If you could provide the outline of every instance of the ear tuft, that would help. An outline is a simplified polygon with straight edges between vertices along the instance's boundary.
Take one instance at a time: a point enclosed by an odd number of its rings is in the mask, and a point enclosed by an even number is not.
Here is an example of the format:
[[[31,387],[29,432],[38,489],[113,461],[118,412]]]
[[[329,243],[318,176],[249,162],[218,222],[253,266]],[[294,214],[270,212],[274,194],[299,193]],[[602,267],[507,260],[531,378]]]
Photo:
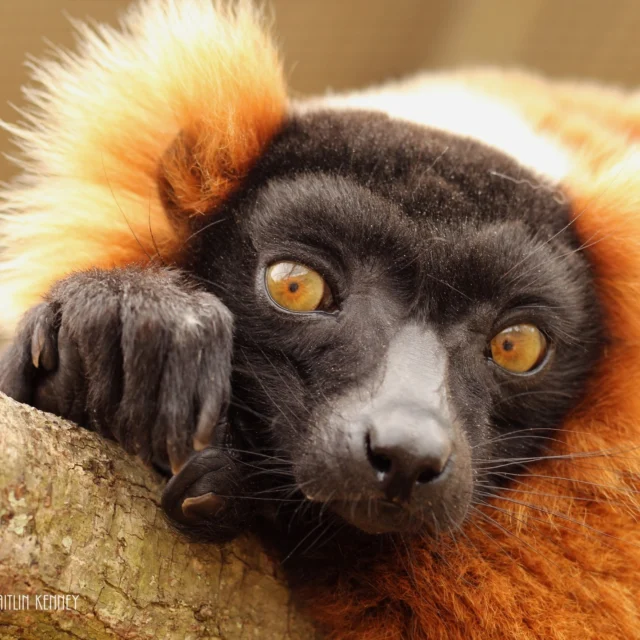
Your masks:
[[[74,24],[79,35],[77,53],[55,52],[54,59],[32,64],[32,77],[38,88],[24,90],[29,102],[22,125],[5,124],[23,153],[19,161],[23,173],[0,193],[0,237],[3,247],[0,277],[3,321],[8,324],[49,289],[51,283],[70,272],[95,266],[107,268],[147,260],[158,254],[166,262],[179,261],[189,216],[212,212],[238,185],[283,123],[287,107],[286,90],[279,58],[256,8],[244,0],[232,4],[205,0],[144,0],[130,9],[118,28]],[[171,221],[161,198],[171,207]]]

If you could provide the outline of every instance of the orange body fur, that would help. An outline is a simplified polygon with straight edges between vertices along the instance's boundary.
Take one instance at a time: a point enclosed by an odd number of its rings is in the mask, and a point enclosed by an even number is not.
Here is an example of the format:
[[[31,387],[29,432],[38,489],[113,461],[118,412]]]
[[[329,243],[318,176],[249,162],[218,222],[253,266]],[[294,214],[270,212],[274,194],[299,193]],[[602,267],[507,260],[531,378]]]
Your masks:
[[[335,639],[389,640],[401,638],[461,640],[514,639],[523,640],[640,639],[640,395],[635,388],[640,381],[640,157],[636,147],[640,130],[640,103],[623,94],[594,87],[559,86],[520,73],[480,72],[451,75],[454,80],[513,106],[537,130],[569,153],[571,168],[562,185],[574,208],[575,224],[593,266],[612,341],[584,402],[572,415],[557,443],[556,454],[579,454],[577,458],[552,457],[538,464],[484,511],[495,523],[476,517],[455,538],[414,540],[405,553],[383,558],[365,574],[345,575],[332,591],[310,589],[305,595],[309,608]],[[10,127],[25,152],[25,173],[2,196],[4,256],[0,268],[0,296],[4,323],[12,322],[62,275],[91,266],[108,267],[144,261],[157,252],[166,260],[177,261],[187,232],[178,215],[170,219],[158,195],[158,178],[168,181],[175,207],[185,216],[208,213],[233,190],[280,127],[288,108],[278,57],[251,9],[242,4],[234,12],[214,10],[207,0],[159,0],[130,11],[121,31],[81,27],[81,52],[33,68],[41,89],[28,92],[33,107],[24,126]]]

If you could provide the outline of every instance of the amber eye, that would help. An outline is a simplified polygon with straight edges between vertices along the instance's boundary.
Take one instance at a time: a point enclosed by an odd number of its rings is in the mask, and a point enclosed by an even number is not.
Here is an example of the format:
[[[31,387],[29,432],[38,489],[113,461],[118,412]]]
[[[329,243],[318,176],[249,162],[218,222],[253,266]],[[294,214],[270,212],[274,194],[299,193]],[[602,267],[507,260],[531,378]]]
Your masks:
[[[536,326],[529,324],[521,324],[509,327],[498,333],[490,342],[491,356],[494,362],[507,371],[514,373],[526,373],[537,367],[543,360],[547,352],[547,341],[544,335]]]
[[[329,310],[333,303],[331,293],[324,279],[314,270],[302,264],[293,262],[278,262],[268,267],[266,271],[266,285],[270,296],[275,303],[284,309],[295,312],[310,312],[318,310]]]

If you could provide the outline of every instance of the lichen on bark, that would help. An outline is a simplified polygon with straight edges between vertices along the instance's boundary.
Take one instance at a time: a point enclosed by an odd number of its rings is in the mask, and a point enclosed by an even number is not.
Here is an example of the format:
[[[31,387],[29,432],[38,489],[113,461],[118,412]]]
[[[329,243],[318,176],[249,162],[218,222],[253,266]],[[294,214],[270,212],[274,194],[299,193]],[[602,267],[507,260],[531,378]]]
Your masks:
[[[224,547],[189,543],[168,526],[159,507],[162,480],[114,444],[86,430],[14,402],[0,394],[0,595],[29,595],[29,609],[0,611],[0,639],[126,639],[244,640],[255,639],[309,640],[320,637],[306,618],[292,604],[290,594],[273,565],[253,540],[245,539]],[[77,596],[69,608],[49,611],[37,606],[36,597],[47,593]]]

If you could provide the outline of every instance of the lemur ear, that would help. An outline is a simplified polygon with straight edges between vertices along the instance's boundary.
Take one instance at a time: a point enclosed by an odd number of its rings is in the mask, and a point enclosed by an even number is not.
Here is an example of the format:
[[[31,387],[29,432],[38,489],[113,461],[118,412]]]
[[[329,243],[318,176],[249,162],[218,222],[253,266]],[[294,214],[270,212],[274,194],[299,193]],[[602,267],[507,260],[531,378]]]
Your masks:
[[[211,181],[211,177],[206,167],[204,166],[197,150],[197,142],[193,140],[187,140],[186,134],[180,133],[164,154],[160,162],[158,170],[158,192],[165,209],[172,220],[180,220],[184,215],[201,214],[206,212],[209,198],[204,197],[206,189],[205,185]]]
[[[211,91],[213,104],[207,102],[208,96],[202,96],[203,104],[199,104],[161,157],[158,170],[158,183],[160,196],[166,209],[174,216],[190,216],[210,213],[237,188],[282,123],[286,109],[285,94],[279,65],[276,60],[265,66],[265,61],[248,57],[240,70],[244,77],[224,77],[224,94],[214,99],[215,90],[220,91],[220,77],[216,78],[216,84]],[[251,56],[259,57],[260,52],[252,51]]]
[[[7,126],[21,150],[20,165],[23,174],[8,188],[0,190],[0,243],[3,249],[0,265],[0,326],[7,328],[57,280],[71,272],[94,267],[108,268],[145,262],[159,254],[165,262],[178,263],[190,227],[189,216],[211,214],[238,185],[274,135],[280,130],[287,110],[286,88],[279,58],[258,11],[246,0],[226,4],[209,0],[141,0],[124,15],[119,29],[78,25],[78,52],[58,54],[33,66],[33,79],[38,89],[28,91],[27,122]]]
[[[239,123],[233,128],[244,133],[242,141],[231,140],[231,134],[216,142],[200,133],[184,131],[180,132],[161,157],[158,168],[158,193],[165,210],[173,222],[178,224],[187,223],[190,217],[214,213],[218,207],[242,182],[248,171],[259,156],[265,143],[271,136],[269,130],[262,133],[250,129],[253,123]]]

